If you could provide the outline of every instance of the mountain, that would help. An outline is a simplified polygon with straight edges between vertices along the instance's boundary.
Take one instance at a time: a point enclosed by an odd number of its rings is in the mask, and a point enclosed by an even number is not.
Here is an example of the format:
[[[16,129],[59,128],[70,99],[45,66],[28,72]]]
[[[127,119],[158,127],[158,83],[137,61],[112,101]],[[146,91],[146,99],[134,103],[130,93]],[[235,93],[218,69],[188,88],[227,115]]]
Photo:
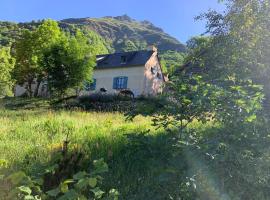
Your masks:
[[[162,29],[157,27],[148,21],[137,21],[133,19],[126,15],[115,17],[91,18],[81,18],[77,19],[73,18],[61,20],[59,25],[64,26],[73,25],[83,27],[87,29],[96,31],[98,33],[107,41],[111,43],[113,48],[117,51],[130,50],[126,48],[145,49],[149,45],[156,45],[160,51],[166,51],[171,50],[181,52],[185,52],[185,46],[179,42],[179,41],[163,31]]]
[[[103,40],[109,52],[113,52],[130,51],[146,49],[150,45],[154,45],[158,47],[164,69],[170,68],[171,69],[176,66],[180,66],[183,61],[185,52],[186,51],[185,46],[176,39],[163,31],[161,28],[157,27],[148,21],[137,21],[126,15],[114,17],[110,16],[101,18],[72,18],[59,21],[59,26],[65,31],[73,33],[77,27],[87,34],[90,32],[97,34],[96,40]],[[0,47],[11,45],[20,34],[23,29],[33,29],[43,22],[41,21],[34,21],[27,23],[0,22]]]

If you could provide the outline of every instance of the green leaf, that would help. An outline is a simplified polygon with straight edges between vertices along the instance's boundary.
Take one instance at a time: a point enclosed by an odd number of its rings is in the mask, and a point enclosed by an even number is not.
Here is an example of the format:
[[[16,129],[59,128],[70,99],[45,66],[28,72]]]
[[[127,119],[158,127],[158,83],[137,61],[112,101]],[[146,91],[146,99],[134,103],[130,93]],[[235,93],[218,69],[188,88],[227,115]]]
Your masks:
[[[108,172],[108,166],[104,161],[104,159],[98,159],[100,160],[95,160],[94,163],[95,171],[91,174],[98,174]]]
[[[52,197],[56,197],[60,192],[60,189],[58,188],[51,190],[47,192],[48,195]]]
[[[47,173],[54,173],[57,168],[60,167],[56,164],[54,165],[49,167],[44,171]]]
[[[45,181],[41,178],[37,178],[39,179],[35,179],[34,182],[40,186],[42,186],[44,182]]]
[[[254,114],[252,115],[247,118],[246,119],[247,122],[254,122],[252,121],[256,120],[257,116]]]
[[[75,183],[75,187],[79,189],[80,190],[82,190],[86,188],[89,184],[89,179],[87,178],[83,178],[85,179],[80,179],[76,185]]]
[[[103,196],[104,192],[99,188],[97,188],[99,187],[95,188],[91,190],[90,191],[94,193],[95,197],[95,198],[99,199]]]
[[[31,195],[26,195],[24,198],[24,200],[35,200],[35,198]]]
[[[27,178],[26,174],[24,172],[20,171],[15,173],[14,173],[7,177],[7,179],[11,181],[12,184],[17,185],[23,181],[23,180]]]
[[[79,180],[84,178],[87,174],[86,172],[82,171],[77,173],[73,176],[74,181],[75,180]]]
[[[109,191],[109,195],[110,199],[117,200],[118,200],[119,195],[120,195],[118,191],[116,189],[112,189]]]
[[[60,190],[63,194],[64,193],[68,192],[69,188],[68,189],[68,184],[66,183],[61,183],[60,186]]]
[[[74,180],[72,179],[68,179],[63,182],[63,183],[67,184],[72,183],[74,183]]]
[[[22,186],[18,187],[19,190],[24,193],[28,195],[30,195],[32,192],[31,188],[30,188],[26,186]]]
[[[89,186],[93,188],[96,187],[97,183],[97,179],[95,178],[89,178]]]
[[[79,194],[73,189],[71,190],[70,190],[64,194],[64,195],[57,199],[58,200],[74,200],[81,199]]]

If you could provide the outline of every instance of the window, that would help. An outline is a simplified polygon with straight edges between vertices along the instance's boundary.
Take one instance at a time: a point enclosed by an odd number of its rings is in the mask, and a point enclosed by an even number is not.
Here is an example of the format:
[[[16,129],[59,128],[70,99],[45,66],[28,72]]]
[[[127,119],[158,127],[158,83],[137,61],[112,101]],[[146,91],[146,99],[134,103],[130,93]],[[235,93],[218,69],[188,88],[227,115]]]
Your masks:
[[[157,78],[160,79],[162,78],[161,73],[157,72]]]
[[[154,74],[155,74],[154,69],[155,68],[151,67],[151,73]]]
[[[126,64],[127,62],[127,57],[125,56],[121,56],[121,64]]]
[[[157,72],[157,67],[151,67],[151,72],[154,76]]]
[[[115,77],[113,80],[113,89],[127,89],[128,77]]]
[[[84,87],[86,91],[92,91],[96,89],[96,79],[92,79],[94,80],[91,82],[86,82]]]

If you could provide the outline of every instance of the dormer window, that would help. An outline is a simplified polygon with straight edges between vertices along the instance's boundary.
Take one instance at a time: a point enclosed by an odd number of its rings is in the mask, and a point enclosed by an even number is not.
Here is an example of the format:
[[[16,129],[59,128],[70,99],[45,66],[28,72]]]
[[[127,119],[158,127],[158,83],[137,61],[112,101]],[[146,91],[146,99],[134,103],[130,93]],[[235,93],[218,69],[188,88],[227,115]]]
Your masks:
[[[121,56],[121,64],[126,64],[127,62],[127,57],[125,56]]]

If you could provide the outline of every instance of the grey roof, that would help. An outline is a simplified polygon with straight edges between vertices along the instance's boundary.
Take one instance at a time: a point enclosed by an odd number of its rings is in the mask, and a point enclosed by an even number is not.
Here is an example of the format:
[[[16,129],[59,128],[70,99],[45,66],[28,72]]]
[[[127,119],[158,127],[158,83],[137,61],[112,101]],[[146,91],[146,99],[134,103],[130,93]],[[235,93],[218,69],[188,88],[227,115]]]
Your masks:
[[[103,55],[99,55],[95,58],[97,58],[97,62],[96,69],[118,68],[123,67],[129,67],[136,66],[145,65],[146,63],[150,58],[153,55],[154,51],[149,51],[143,50],[145,51],[138,51],[128,52],[109,54]],[[123,57],[126,61],[126,62],[123,63]]]

